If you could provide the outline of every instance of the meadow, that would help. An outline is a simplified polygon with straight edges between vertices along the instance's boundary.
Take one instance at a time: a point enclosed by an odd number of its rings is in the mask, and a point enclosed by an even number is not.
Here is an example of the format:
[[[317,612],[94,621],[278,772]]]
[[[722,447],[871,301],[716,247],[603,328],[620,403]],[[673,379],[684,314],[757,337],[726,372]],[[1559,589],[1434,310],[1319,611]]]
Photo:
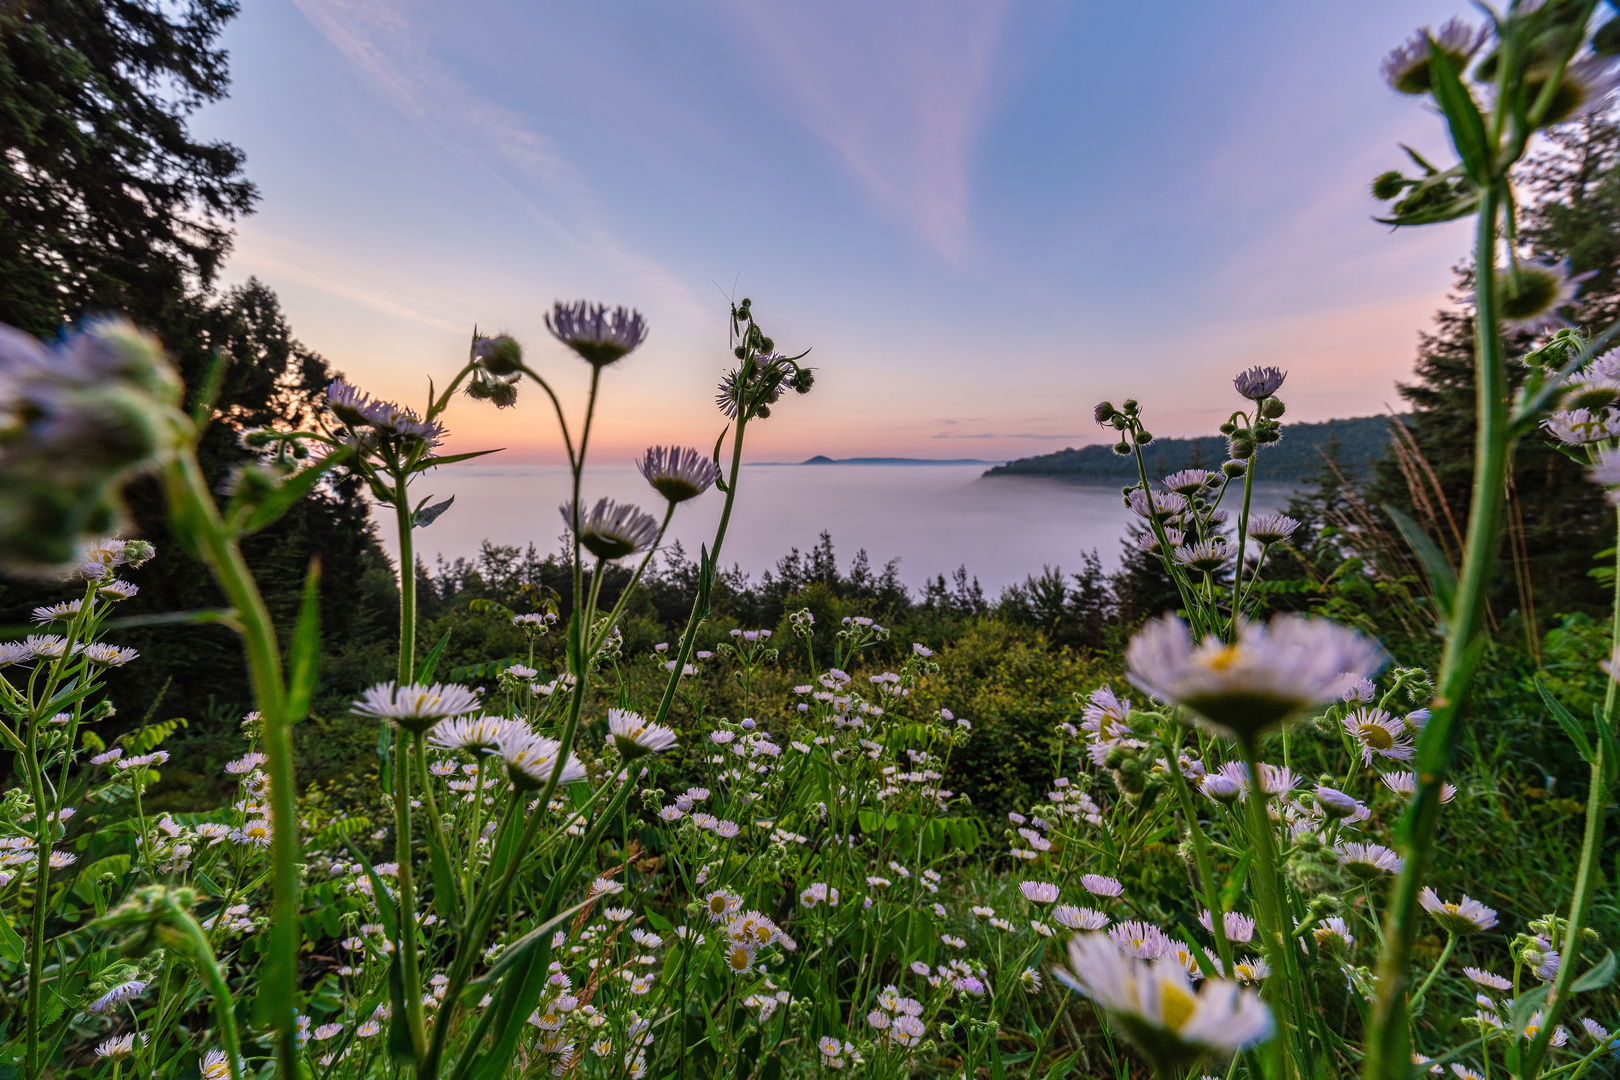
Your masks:
[[[492,1080],[499,1077],[1260,1078],[1579,1077],[1616,1070],[1620,849],[1607,825],[1619,766],[1620,350],[1612,350],[1613,267],[1578,269],[1553,244],[1586,204],[1527,194],[1565,158],[1527,156],[1539,131],[1566,147],[1620,146],[1602,117],[1619,82],[1620,23],[1596,3],[1549,0],[1417,32],[1384,60],[1386,82],[1439,115],[1458,157],[1443,169],[1418,156],[1372,183],[1394,226],[1469,219],[1477,226],[1465,305],[1429,344],[1407,424],[1369,473],[1324,450],[1310,486],[1279,511],[1255,505],[1299,373],[1259,366],[1210,378],[1231,408],[1218,433],[1224,459],[1156,469],[1151,399],[1077,404],[1135,476],[1119,495],[1131,517],[1118,570],[1044,571],[989,597],[966,570],[913,591],[862,556],[841,570],[830,543],[784,558],[757,583],[725,567],[735,508],[768,476],[742,467],[748,433],[816,388],[806,352],[778,347],[749,298],[728,305],[713,447],[650,446],[639,505],[593,487],[591,424],[613,404],[601,376],[648,340],[648,321],[628,307],[557,302],[546,325],[591,373],[584,401],[563,400],[510,336],[479,336],[418,410],[342,380],[262,380],[291,405],[256,416],[233,405],[246,365],[221,346],[190,354],[121,317],[90,318],[51,340],[0,326],[0,561],[32,609],[0,646],[0,735],[9,768],[0,807],[0,1065],[8,1076]],[[430,568],[416,558],[422,531],[453,509],[442,467],[482,456],[442,453],[445,408],[459,395],[551,423],[569,465],[559,553],[486,545],[480,557]],[[163,650],[201,634],[245,674],[244,697],[182,720],[165,695],[214,676],[201,653]],[[216,601],[152,611],[143,587],[206,574]],[[698,499],[719,510],[694,553],[665,541]],[[349,552],[305,548],[341,511],[365,543]],[[133,507],[161,508],[162,537],[128,530]],[[365,523],[373,507],[391,523],[392,560]]]

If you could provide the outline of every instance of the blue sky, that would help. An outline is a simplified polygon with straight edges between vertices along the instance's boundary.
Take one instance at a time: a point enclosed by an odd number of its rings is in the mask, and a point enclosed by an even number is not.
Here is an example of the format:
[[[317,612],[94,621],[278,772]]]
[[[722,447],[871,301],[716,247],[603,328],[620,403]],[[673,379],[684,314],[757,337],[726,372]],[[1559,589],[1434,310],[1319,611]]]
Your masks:
[[[810,348],[821,381],[809,398],[790,400],[756,431],[750,457],[777,461],[818,453],[1003,458],[1102,441],[1089,410],[1099,398],[1139,397],[1157,435],[1205,434],[1234,406],[1230,375],[1255,362],[1285,367],[1291,418],[1318,419],[1383,411],[1466,246],[1465,224],[1393,233],[1371,221],[1370,178],[1399,163],[1398,141],[1450,159],[1439,119],[1378,81],[1379,58],[1418,26],[1468,12],[1460,2],[1057,3],[1052,0],[873,0],[524,3],[496,0],[252,0],[227,34],[235,83],[231,98],[201,115],[199,129],[243,146],[264,202],[241,226],[227,280],[257,275],[278,290],[297,334],[368,390],[415,404],[458,363],[473,325],[511,330],[569,394],[582,390],[582,367],[546,337],[541,317],[553,299],[583,297],[640,307],[653,327],[647,346],[608,373],[599,448],[615,457],[670,439],[710,446],[721,427],[712,387],[725,365],[725,296],[746,295],[783,348]],[[562,454],[534,392],[509,411],[458,401],[448,418],[457,450],[505,445],[507,461],[557,461]]]

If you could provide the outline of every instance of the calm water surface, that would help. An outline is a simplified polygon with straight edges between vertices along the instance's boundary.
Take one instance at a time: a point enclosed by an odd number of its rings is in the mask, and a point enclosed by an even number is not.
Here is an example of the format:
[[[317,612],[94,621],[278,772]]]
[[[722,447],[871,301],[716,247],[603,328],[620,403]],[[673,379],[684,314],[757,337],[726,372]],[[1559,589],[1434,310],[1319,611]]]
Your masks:
[[[1078,569],[1081,553],[1096,548],[1106,568],[1116,566],[1129,514],[1122,505],[1118,486],[1091,486],[1025,477],[982,478],[984,466],[845,466],[745,465],[721,561],[738,564],[755,578],[791,548],[809,549],[824,529],[831,534],[842,568],[863,547],[876,568],[898,556],[901,580],[914,589],[933,576],[965,564],[991,595],[1047,565]],[[569,474],[564,466],[468,464],[437,469],[414,484],[415,497],[456,495],[455,505],[431,526],[417,533],[418,550],[431,565],[437,553],[449,559],[476,555],[483,539],[502,544],[534,544],[543,552],[557,549],[563,524],[557,507],[569,496]],[[663,505],[632,466],[594,468],[586,475],[586,505],[603,496],[634,501],[651,513]],[[678,508],[667,539],[680,539],[691,557],[713,535],[724,497],[714,490]],[[1256,511],[1278,510],[1288,499],[1287,487],[1257,485]],[[392,513],[378,516],[379,531],[392,552],[396,546]]]

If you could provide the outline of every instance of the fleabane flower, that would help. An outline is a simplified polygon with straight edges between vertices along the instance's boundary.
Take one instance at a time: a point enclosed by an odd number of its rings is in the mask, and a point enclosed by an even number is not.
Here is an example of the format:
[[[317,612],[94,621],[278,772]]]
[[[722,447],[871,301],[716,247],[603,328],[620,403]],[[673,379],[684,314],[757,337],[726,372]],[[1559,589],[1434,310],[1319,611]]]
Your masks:
[[[1382,875],[1398,873],[1404,865],[1404,860],[1389,848],[1372,843],[1345,842],[1338,846],[1339,861],[1350,874],[1363,882],[1369,881]]]
[[[1252,940],[1255,932],[1255,923],[1252,918],[1237,912],[1224,912],[1223,917],[1223,927],[1226,938],[1230,941],[1245,944]],[[1213,934],[1213,921],[1209,910],[1200,911],[1198,918],[1201,925]]]
[[[1186,707],[1216,729],[1248,743],[1309,707],[1333,698],[1344,673],[1372,674],[1384,661],[1378,644],[1354,631],[1326,620],[1279,614],[1268,624],[1246,623],[1241,626],[1238,641],[1228,646],[1212,636],[1196,646],[1185,623],[1173,615],[1148,622],[1132,639],[1125,653],[1129,681],[1161,700]]]
[[[1020,883],[1020,890],[1027,900],[1036,903],[1046,904],[1055,902],[1059,896],[1059,887],[1051,883],[1036,881],[1025,881]]]
[[[1420,904],[1443,929],[1452,934],[1463,935],[1477,934],[1497,925],[1497,912],[1464,894],[1460,902],[1443,901],[1431,887],[1424,887],[1419,896]]]
[[[508,776],[513,785],[521,791],[538,790],[546,786],[556,769],[561,745],[557,740],[535,734],[516,724],[504,730],[495,749],[508,766]],[[558,784],[566,784],[584,780],[587,776],[584,766],[570,754],[563,764]]]
[[[1417,786],[1417,778],[1413,772],[1387,772],[1380,776],[1380,781],[1391,791],[1404,796],[1410,796],[1415,793]],[[1442,804],[1450,803],[1457,795],[1457,788],[1452,784],[1442,782],[1440,800]]]
[[[1333,955],[1345,955],[1353,945],[1355,939],[1342,917],[1333,916],[1324,919],[1312,932],[1320,948]]]
[[[1436,32],[1428,28],[1419,31],[1385,58],[1381,65],[1381,75],[1391,88],[1404,94],[1419,95],[1428,93],[1432,89],[1431,45],[1447,55],[1459,75],[1490,34],[1488,26],[1477,28],[1453,17]]]
[[[1266,546],[1286,542],[1299,527],[1301,522],[1281,513],[1257,516],[1250,521],[1247,535],[1251,539]]]
[[[414,734],[423,734],[445,719],[478,711],[481,707],[477,694],[469,688],[456,684],[409,684],[398,686],[393,682],[385,682],[369,689],[351,706],[351,712],[359,715],[390,720],[401,728]]]
[[[434,745],[447,750],[462,750],[472,753],[497,747],[502,737],[509,729],[528,730],[523,724],[498,716],[484,715],[476,717],[466,716],[444,721],[435,726],[427,740]]]
[[[1411,759],[1414,749],[1412,737],[1404,721],[1393,717],[1388,713],[1378,708],[1359,708],[1344,716],[1341,722],[1344,730],[1360,749],[1364,764],[1372,764],[1375,757],[1403,761]]]
[[[1534,333],[1572,325],[1559,311],[1574,303],[1580,284],[1592,276],[1594,271],[1572,276],[1569,261],[1565,259],[1556,263],[1520,262],[1514,267],[1498,267],[1494,280],[1494,296],[1504,330]]]
[[[597,558],[611,561],[645,550],[656,541],[660,531],[659,520],[629,503],[619,503],[604,497],[587,513],[582,513],[579,525],[579,542]],[[574,515],[572,504],[563,504],[559,509],[567,528],[574,529]]]
[[[1233,380],[1234,387],[1240,395],[1251,400],[1260,401],[1275,394],[1286,378],[1287,373],[1275,367],[1254,366],[1247,370],[1239,373]]]
[[[632,711],[610,708],[607,713],[610,732],[621,755],[627,761],[652,753],[659,753],[676,745],[677,739],[674,731],[666,726],[651,724],[638,714]]]
[[[1218,537],[1210,540],[1198,541],[1191,545],[1178,546],[1173,549],[1172,556],[1175,562],[1188,568],[1206,574],[1214,574],[1230,561],[1234,549],[1222,538]]]
[[[648,331],[645,319],[638,311],[620,306],[610,309],[605,305],[580,300],[573,303],[556,302],[552,311],[545,316],[546,327],[556,338],[598,369],[619,360],[645,341]]]
[[[1082,876],[1081,883],[1083,888],[1095,895],[1111,897],[1119,897],[1123,892],[1123,887],[1121,882],[1114,878],[1102,875],[1088,873]]]
[[[1073,930],[1095,931],[1107,928],[1111,920],[1106,914],[1089,908],[1083,908],[1071,905],[1058,905],[1052,911],[1051,916],[1053,921],[1066,928]],[[993,915],[992,909],[982,909],[989,912]],[[981,909],[974,909],[976,913]]]
[[[701,494],[714,484],[721,471],[714,461],[692,448],[655,446],[648,449],[636,463],[639,470],[653,488],[672,504],[689,500]]]
[[[1179,470],[1164,477],[1162,483],[1166,489],[1188,497],[1201,493],[1205,489],[1219,486],[1221,482],[1220,474],[1199,468]]]
[[[1607,444],[1616,439],[1620,439],[1620,411],[1610,408],[1596,410],[1578,408],[1554,413],[1542,422],[1543,429],[1552,437],[1564,445],[1577,446],[1596,444]]]
[[[1615,90],[1620,87],[1620,70],[1611,57],[1587,56],[1570,62],[1565,69],[1542,121],[1544,126],[1569,122],[1600,111],[1605,108]],[[1540,90],[1538,82],[1527,78],[1526,91],[1534,101]]]
[[[1268,1040],[1275,1030],[1269,1010],[1254,993],[1224,979],[1210,979],[1195,993],[1184,969],[1177,965],[1148,963],[1123,955],[1104,934],[1076,935],[1069,944],[1069,968],[1055,968],[1054,975],[1068,987],[1086,995],[1107,1012],[1122,1034],[1149,1058],[1160,1073],[1182,1070],[1209,1056],[1231,1054]]]

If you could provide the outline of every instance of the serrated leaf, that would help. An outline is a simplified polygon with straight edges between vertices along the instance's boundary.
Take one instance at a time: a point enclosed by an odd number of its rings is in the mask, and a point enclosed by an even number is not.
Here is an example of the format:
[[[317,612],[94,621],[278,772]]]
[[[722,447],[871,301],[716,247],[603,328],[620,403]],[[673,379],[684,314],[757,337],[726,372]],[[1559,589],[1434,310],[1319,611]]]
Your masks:
[[[1454,608],[1457,580],[1455,571],[1440,550],[1421,527],[1407,515],[1389,504],[1384,504],[1383,509],[1400,531],[1427,574],[1436,604],[1443,621],[1449,622]]]
[[[1617,965],[1616,955],[1610,948],[1599,962],[1576,979],[1570,988],[1573,993],[1587,992],[1607,987],[1613,979]]]
[[[418,509],[413,516],[413,525],[417,528],[424,528],[430,525],[446,512],[453,504],[455,496],[451,496],[444,501]]]

